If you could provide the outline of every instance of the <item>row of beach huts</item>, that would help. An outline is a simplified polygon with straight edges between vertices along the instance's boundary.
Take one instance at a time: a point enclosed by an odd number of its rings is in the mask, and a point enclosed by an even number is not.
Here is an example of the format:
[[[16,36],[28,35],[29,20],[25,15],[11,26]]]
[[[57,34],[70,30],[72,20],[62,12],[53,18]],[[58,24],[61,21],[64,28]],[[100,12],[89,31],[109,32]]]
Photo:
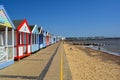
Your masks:
[[[62,37],[54,35],[48,32],[43,30],[42,27],[41,27],[37,25],[29,25],[26,19],[20,20],[13,20],[12,22],[5,10],[3,6],[4,5],[0,5],[0,69],[4,68],[10,65],[14,64],[14,60],[20,60],[22,58],[26,57],[35,52],[52,44],[59,42],[61,39],[62,41]]]

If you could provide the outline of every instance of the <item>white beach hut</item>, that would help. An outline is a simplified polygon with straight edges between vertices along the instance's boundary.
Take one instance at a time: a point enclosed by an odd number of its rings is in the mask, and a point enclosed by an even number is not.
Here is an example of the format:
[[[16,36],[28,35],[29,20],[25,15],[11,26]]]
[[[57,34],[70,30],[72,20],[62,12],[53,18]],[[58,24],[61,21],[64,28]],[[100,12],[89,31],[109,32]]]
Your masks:
[[[1,4],[0,7],[0,69],[4,68],[14,63],[14,26],[12,22],[6,12],[3,6]]]

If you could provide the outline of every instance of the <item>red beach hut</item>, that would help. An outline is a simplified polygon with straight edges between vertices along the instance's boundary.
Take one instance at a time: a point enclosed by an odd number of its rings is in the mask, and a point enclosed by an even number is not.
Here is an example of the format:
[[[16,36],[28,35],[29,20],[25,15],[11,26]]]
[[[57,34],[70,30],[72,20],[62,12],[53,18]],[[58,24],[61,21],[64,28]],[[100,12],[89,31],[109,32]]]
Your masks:
[[[14,42],[15,46],[15,60],[19,60],[24,57],[29,56],[31,53],[31,31],[29,25],[28,27],[28,23],[26,19],[22,20],[14,20],[13,22],[16,28],[15,33],[15,44]]]

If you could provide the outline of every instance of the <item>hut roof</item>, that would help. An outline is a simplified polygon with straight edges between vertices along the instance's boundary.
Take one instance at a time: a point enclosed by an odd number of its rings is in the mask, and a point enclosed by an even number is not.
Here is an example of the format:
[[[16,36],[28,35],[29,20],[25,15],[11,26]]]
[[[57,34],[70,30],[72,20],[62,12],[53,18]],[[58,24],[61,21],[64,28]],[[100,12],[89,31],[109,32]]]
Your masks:
[[[35,25],[29,25],[31,30],[32,31]]]
[[[38,29],[40,33],[43,33],[42,27],[39,27]]]
[[[0,15],[1,20],[0,21],[0,26],[1,24],[0,28],[1,26],[2,28],[7,26],[7,27],[11,28],[15,28],[13,24],[6,11],[3,6],[4,5],[0,5],[0,10],[2,15]]]
[[[14,24],[16,29],[17,29],[17,28],[23,20],[12,20],[13,24]]]
[[[29,28],[28,23],[26,19],[22,19],[24,20],[13,20],[13,24],[15,25],[16,30],[20,31],[21,32],[30,33],[31,31],[30,26]]]

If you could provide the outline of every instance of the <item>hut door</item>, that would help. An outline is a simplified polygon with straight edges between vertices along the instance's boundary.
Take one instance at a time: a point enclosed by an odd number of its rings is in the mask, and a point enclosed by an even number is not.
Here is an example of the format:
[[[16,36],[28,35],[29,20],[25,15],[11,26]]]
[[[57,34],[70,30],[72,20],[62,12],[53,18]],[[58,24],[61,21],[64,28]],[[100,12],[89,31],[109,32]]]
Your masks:
[[[6,60],[5,48],[4,44],[3,40],[4,42],[3,38],[3,34],[4,33],[0,32],[0,62],[2,62]]]

